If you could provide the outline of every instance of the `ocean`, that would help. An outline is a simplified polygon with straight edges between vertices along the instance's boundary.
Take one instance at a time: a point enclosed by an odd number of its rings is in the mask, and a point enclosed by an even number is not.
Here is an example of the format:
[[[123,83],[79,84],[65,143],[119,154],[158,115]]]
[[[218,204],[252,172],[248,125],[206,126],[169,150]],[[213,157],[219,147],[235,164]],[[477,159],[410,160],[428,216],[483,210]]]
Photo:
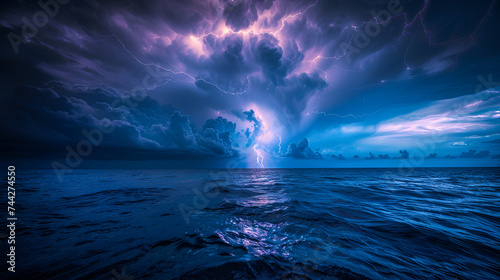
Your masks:
[[[113,279],[120,280],[143,279],[500,279],[500,168],[419,168],[408,174],[401,174],[398,169],[255,169],[221,170],[75,170],[60,183],[52,170],[16,170],[16,268],[15,279]],[[3,239],[0,246],[5,253],[9,244]],[[2,272],[3,277],[13,276],[11,272]]]

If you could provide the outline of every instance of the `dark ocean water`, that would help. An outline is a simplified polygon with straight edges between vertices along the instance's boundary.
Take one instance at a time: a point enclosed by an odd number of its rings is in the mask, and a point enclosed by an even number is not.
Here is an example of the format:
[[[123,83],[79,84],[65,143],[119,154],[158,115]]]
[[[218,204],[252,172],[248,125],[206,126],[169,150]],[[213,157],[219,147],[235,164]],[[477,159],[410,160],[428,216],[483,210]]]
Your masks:
[[[18,220],[17,237],[16,279],[115,279],[120,280],[143,279],[500,279],[500,169],[451,168],[447,169],[419,169],[407,176],[400,175],[397,169],[259,169],[230,171],[215,170],[80,170],[66,176],[60,184],[51,170],[17,170],[16,207]],[[0,245],[3,253],[8,249],[5,239]]]

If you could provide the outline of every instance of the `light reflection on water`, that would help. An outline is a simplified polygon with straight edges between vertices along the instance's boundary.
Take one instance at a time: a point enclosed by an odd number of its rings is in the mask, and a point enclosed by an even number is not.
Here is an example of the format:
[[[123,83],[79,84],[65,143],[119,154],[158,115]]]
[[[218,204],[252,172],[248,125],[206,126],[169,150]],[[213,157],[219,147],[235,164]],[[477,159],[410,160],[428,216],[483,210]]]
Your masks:
[[[210,186],[206,206],[198,196],[203,193],[205,182],[216,183],[206,170],[96,170],[76,171],[66,177],[64,184],[57,184],[55,178],[40,175],[45,171],[33,171],[20,178],[19,188],[23,190],[19,205],[24,224],[19,229],[20,279],[111,279],[110,271],[125,267],[128,274],[140,279],[367,279],[419,279],[423,278],[460,279],[500,279],[496,266],[500,261],[497,251],[500,247],[499,169],[418,169],[411,177],[401,177],[396,170],[330,169],[274,170],[237,170],[230,173],[229,181],[221,186]],[[182,203],[193,206],[193,198],[204,206],[191,214],[188,225],[178,207]]]

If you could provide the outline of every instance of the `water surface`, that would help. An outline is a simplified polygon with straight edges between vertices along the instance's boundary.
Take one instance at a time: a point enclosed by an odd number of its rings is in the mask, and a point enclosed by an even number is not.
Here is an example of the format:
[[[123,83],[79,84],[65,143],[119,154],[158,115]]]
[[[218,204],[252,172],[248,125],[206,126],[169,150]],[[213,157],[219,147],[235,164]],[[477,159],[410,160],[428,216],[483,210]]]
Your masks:
[[[125,274],[139,279],[462,279],[499,279],[498,265],[500,261],[500,170],[493,168],[441,168],[437,169],[418,169],[410,175],[401,175],[397,169],[259,169],[226,171],[220,170],[76,170],[59,183],[51,170],[19,170],[17,186],[17,279],[126,279]],[[6,250],[7,242],[2,242],[1,247]]]

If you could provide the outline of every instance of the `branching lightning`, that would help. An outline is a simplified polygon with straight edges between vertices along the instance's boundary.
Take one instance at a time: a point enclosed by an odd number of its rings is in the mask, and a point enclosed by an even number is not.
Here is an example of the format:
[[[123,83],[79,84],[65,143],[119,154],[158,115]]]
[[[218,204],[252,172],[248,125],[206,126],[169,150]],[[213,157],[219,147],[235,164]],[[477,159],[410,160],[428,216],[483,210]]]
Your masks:
[[[289,18],[293,18],[304,14],[305,13],[311,8],[315,6],[318,2],[320,0],[316,0],[316,2],[315,3],[310,5],[304,10],[293,15],[289,15],[280,21],[282,22],[281,26],[276,32],[272,33],[274,37],[277,33],[281,32],[281,31],[284,27],[285,23]]]
[[[342,118],[349,118],[347,117],[354,118],[362,118],[368,116],[368,114],[355,115],[353,114],[341,115],[332,113],[328,113],[321,111],[311,111],[307,113],[306,116],[313,115],[322,115],[326,117],[332,116]]]
[[[248,76],[247,77],[247,83],[244,90],[240,92],[233,92],[227,91],[223,89],[217,85],[206,80],[202,78],[196,78],[189,74],[185,72],[180,70],[176,71],[173,70],[154,63],[145,63],[138,59],[132,52],[128,50],[123,42],[113,33],[113,37],[119,42],[125,51],[131,55],[134,59],[136,61],[140,64],[146,66],[154,66],[171,73],[175,75],[184,75],[194,82],[201,81],[207,84],[212,86],[218,90],[226,94],[235,95],[239,95],[245,93],[248,88],[250,84],[250,80]],[[174,68],[176,68],[175,65]]]
[[[167,80],[159,84],[154,87],[147,89],[150,90],[156,88],[156,87],[164,85],[170,81],[174,80],[173,76],[177,75],[184,76],[184,79],[177,79],[177,81],[184,81],[189,80],[194,83],[199,82],[203,82],[213,87],[219,91],[226,94],[234,95],[238,95],[242,94],[246,92],[250,85],[250,79],[248,75],[246,78],[247,82],[243,91],[235,92],[228,91],[223,89],[219,86],[202,78],[196,78],[186,72],[179,70],[176,66],[172,65],[175,70],[163,66],[156,63],[146,63],[142,61],[126,47],[125,43],[114,33],[110,35],[105,35],[99,34],[92,32],[81,26],[80,27],[88,33],[102,37],[103,38],[95,41],[102,41],[108,38],[114,38],[131,57],[138,63],[144,66],[153,66],[163,70],[171,74]],[[101,81],[102,85],[104,83]]]
[[[407,70],[411,70],[412,68],[407,62],[407,56],[410,48],[413,44],[416,35],[421,27],[423,28],[423,32],[427,39],[428,39],[429,45],[448,45],[467,40],[467,44],[455,53],[455,62],[459,56],[474,44],[474,38],[486,19],[491,13],[496,0],[492,1],[486,14],[485,14],[472,33],[461,38],[444,42],[437,43],[433,41],[432,34],[425,25],[424,20],[424,15],[429,6],[430,0],[425,0],[423,7],[410,21],[406,12],[403,12],[392,16],[383,21],[379,22],[378,18],[374,17],[369,21],[364,22],[358,26],[353,25],[344,27],[341,32],[352,28],[352,29],[356,30],[361,28],[373,20],[379,25],[383,24],[397,17],[404,16],[405,22],[402,32],[398,39],[401,44],[402,38],[409,34],[409,29],[419,22],[418,28],[414,32],[406,49],[404,55],[403,60]],[[333,56],[323,56],[319,55],[309,62],[313,63],[315,69],[324,74],[324,76],[326,81],[328,81],[328,73],[317,65],[317,60],[334,60],[338,61],[346,57],[347,51],[352,44],[356,33],[354,32],[353,36],[349,39],[347,46],[341,55]],[[366,114],[360,115],[346,114],[348,115],[329,114],[325,112],[313,111],[306,113],[306,115],[314,114],[328,116],[334,116],[342,118],[350,117],[355,118],[361,118],[366,116]],[[335,65],[335,67],[344,72],[351,72],[356,70],[343,69]]]
[[[278,148],[279,146],[278,154],[281,155],[282,145],[282,137],[275,131],[274,130],[275,135],[279,138]]]
[[[287,16],[281,20],[281,26],[276,31],[264,30],[254,30],[254,28],[249,28],[245,30],[235,31],[231,29],[226,27],[223,31],[218,34],[211,32],[198,36],[199,37],[192,36],[192,38],[198,40],[206,37],[211,35],[219,38],[226,35],[228,33],[242,35],[250,34],[255,35],[260,35],[269,34],[275,36],[283,30],[286,22],[289,18],[294,18],[302,15],[317,4],[319,0],[316,0],[315,3],[311,4],[303,10],[292,15]]]
[[[263,156],[261,151],[258,147],[258,144],[257,144],[253,146],[253,150],[255,151],[256,155],[256,159],[257,163],[260,168],[265,168],[263,161]]]

